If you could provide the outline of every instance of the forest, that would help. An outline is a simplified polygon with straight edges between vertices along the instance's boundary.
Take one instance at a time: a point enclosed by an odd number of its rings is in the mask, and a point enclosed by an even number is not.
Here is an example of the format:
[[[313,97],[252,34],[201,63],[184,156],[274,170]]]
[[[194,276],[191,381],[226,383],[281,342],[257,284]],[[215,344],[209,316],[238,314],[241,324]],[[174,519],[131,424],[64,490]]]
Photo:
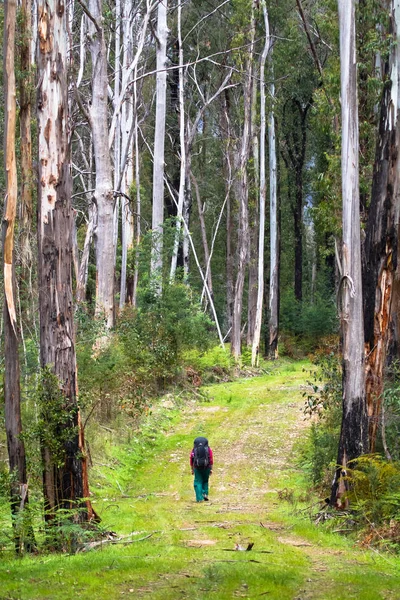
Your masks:
[[[55,572],[80,598],[111,598],[132,592],[136,597],[177,598],[167,573],[174,573],[181,594],[199,598],[268,597],[281,598],[397,598],[400,542],[400,270],[398,240],[400,224],[400,4],[399,0],[119,0],[5,0],[0,6],[0,25],[3,32],[0,187],[3,206],[1,290],[4,302],[1,322],[0,485],[0,581],[7,599],[70,598],[66,589],[53,590]],[[208,519],[194,503],[189,457],[195,436],[210,436],[217,468],[212,477]],[[275,556],[275,573],[249,571],[247,553],[228,561],[225,544]],[[108,574],[99,588],[92,587],[107,563],[129,564],[136,575]],[[212,564],[198,576],[191,568],[213,550]],[[328,548],[320,574],[318,544]],[[74,555],[67,570],[56,561]],[[258,553],[250,562],[261,565],[265,557]],[[160,559],[158,544],[166,551],[165,561]],[[343,568],[348,580],[333,575]],[[86,567],[94,579],[83,580]]]

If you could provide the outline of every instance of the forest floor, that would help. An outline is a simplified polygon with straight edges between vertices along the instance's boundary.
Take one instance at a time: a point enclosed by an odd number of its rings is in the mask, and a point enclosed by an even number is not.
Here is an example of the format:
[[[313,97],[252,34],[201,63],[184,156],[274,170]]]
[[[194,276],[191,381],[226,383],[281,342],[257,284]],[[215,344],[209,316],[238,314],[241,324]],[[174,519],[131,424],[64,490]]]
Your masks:
[[[209,387],[204,391],[207,398],[180,404],[171,395],[155,407],[140,435],[121,447],[112,431],[100,447],[93,443],[92,499],[106,529],[117,532],[118,538],[99,547],[76,554],[43,555],[16,560],[12,558],[2,560],[0,566],[0,600],[45,600],[78,598],[96,600],[129,597],[141,599],[204,599],[257,598],[304,600],[356,600],[400,599],[400,557],[358,547],[354,541],[327,530],[326,525],[315,526],[306,508],[317,501],[307,496],[301,474],[295,459],[309,423],[302,414],[306,386],[305,363],[283,364],[270,374]],[[189,456],[193,440],[198,435],[206,435],[214,452],[215,466],[210,481],[210,502],[195,503]],[[235,545],[245,546],[254,543],[252,551],[235,551]]]

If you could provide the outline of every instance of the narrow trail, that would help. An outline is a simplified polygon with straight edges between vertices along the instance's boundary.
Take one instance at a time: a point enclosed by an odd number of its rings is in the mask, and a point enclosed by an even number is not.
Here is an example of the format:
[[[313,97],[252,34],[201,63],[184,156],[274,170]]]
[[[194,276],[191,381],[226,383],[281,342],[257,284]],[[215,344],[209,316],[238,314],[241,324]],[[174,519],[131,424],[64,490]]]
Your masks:
[[[153,421],[164,420],[163,433],[155,432],[153,447],[138,461],[131,447],[141,443],[139,437],[121,453],[116,443],[113,465],[95,467],[93,474],[93,501],[103,520],[103,526],[124,536],[121,541],[85,553],[10,561],[0,566],[0,600],[110,600],[127,597],[155,600],[222,600],[236,598],[286,600],[400,600],[400,561],[397,557],[359,549],[349,540],[314,526],[302,510],[313,500],[299,498],[299,470],[293,459],[308,424],[301,411],[306,378],[301,364],[283,366],[269,375],[212,386],[205,391],[210,401],[192,401],[177,412],[173,402],[166,400],[154,408]],[[210,501],[196,504],[188,457],[196,435],[207,435],[214,452],[215,464],[210,483]],[[110,454],[105,450],[98,463],[110,463]],[[236,545],[244,547],[253,543],[252,551],[235,551]]]
[[[304,373],[298,368],[274,377],[272,382],[253,379],[210,388],[210,403],[195,402],[185,410],[177,428],[169,432],[170,446],[176,447],[159,465],[156,478],[158,489],[157,507],[149,501],[150,519],[158,521],[162,530],[174,523],[175,535],[169,540],[173,547],[186,550],[187,565],[195,571],[199,560],[207,563],[211,580],[213,567],[222,572],[221,581],[205,587],[181,585],[182,573],[174,572],[171,578],[184,597],[205,598],[257,597],[325,600],[347,598],[400,598],[400,575],[395,575],[400,563],[390,557],[384,570],[376,563],[374,555],[356,549],[340,537],[325,539],[324,534],[311,526],[307,517],[296,523],[279,513],[287,513],[289,504],[282,499],[291,500],[291,481],[298,471],[294,463],[295,445],[309,425],[302,414],[304,383]],[[215,455],[214,472],[210,479],[210,502],[196,505],[191,481],[189,473],[188,456],[192,439],[200,434],[208,436]],[[363,571],[375,569],[377,578],[387,577],[387,582],[371,590],[367,581],[363,582]],[[163,590],[159,597],[154,579],[153,584],[138,592],[150,598],[172,597]],[[245,545],[255,543],[252,552],[232,552],[236,544]],[[229,578],[243,580],[236,588],[225,583]],[[265,591],[255,583],[263,579],[260,570],[268,583]],[[142,491],[148,490],[149,480],[146,474]],[[178,477],[170,473],[170,460],[175,467]],[[191,580],[185,567],[183,578]],[[238,578],[238,560],[242,569]],[[171,511],[171,498],[175,504]]]

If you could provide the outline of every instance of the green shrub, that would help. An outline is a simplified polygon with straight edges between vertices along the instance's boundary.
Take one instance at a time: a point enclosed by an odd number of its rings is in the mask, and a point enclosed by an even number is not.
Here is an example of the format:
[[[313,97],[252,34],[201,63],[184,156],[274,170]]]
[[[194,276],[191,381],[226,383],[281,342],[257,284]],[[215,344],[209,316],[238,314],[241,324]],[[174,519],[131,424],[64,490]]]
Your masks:
[[[147,408],[151,397],[166,389],[180,374],[185,353],[194,352],[200,355],[207,351],[208,347],[215,342],[214,326],[193,299],[190,289],[185,284],[165,285],[162,294],[158,295],[152,287],[142,288],[138,295],[138,307],[127,306],[121,313],[114,332],[106,332],[101,322],[88,318],[84,311],[79,314],[80,327],[77,348],[81,406],[88,407],[97,406],[97,415],[108,421],[115,417],[121,407],[136,420]]]
[[[293,335],[299,337],[308,342],[311,347],[315,347],[320,339],[337,331],[338,324],[335,304],[330,296],[325,297],[317,295],[312,303],[304,301],[299,303],[295,298],[293,291],[291,290],[286,292],[282,295],[280,311],[281,329],[285,334]]]
[[[319,353],[314,360],[315,368],[310,374],[311,378],[308,382],[308,388],[303,394],[305,399],[304,410],[305,415],[316,419],[309,431],[307,441],[300,451],[300,464],[310,477],[313,484],[320,487],[329,487],[336,461],[341,420],[342,396],[342,378],[341,357],[333,347],[328,354]]]
[[[385,416],[384,423],[387,448],[392,458],[396,460],[400,460],[400,364],[398,360],[394,360],[386,374],[385,381],[385,387],[383,397]]]
[[[358,513],[358,523],[365,525],[373,524],[377,526],[393,519],[400,522],[400,463],[387,461],[381,455],[365,455],[358,458],[353,469],[349,470],[348,475],[351,479],[352,484],[348,495],[351,505]]]

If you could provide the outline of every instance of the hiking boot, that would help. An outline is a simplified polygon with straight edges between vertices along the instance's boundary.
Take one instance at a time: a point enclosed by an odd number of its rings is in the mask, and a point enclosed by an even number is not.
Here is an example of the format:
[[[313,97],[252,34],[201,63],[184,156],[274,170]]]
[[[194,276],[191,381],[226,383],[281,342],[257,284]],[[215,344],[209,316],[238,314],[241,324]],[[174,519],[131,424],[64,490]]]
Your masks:
[[[203,497],[204,501],[209,501],[209,500],[208,496],[204,495]]]

